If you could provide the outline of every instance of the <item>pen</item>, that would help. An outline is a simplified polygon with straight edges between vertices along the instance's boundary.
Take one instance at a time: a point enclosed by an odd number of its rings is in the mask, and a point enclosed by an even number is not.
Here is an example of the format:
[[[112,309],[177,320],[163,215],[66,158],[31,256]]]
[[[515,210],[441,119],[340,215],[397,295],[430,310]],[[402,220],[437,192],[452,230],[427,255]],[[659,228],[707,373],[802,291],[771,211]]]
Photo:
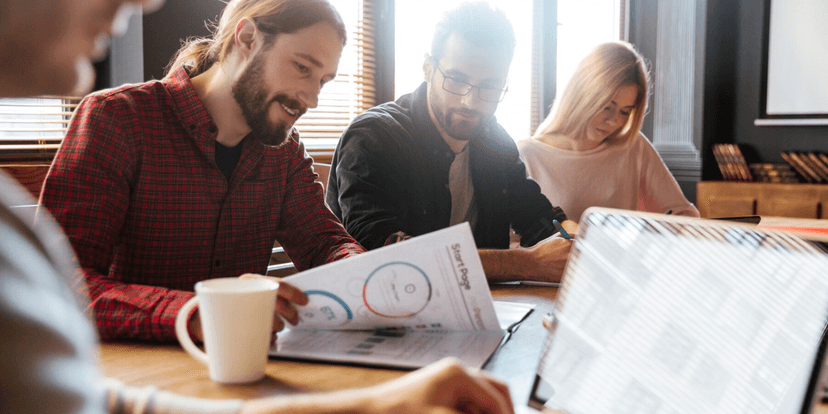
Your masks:
[[[535,281],[523,280],[519,282],[521,285],[532,286],[553,287],[556,288],[560,287],[560,282],[551,282]]]
[[[572,238],[566,231],[559,222],[555,219],[554,218],[552,222],[557,231],[559,231],[561,235],[564,239],[571,240]]]

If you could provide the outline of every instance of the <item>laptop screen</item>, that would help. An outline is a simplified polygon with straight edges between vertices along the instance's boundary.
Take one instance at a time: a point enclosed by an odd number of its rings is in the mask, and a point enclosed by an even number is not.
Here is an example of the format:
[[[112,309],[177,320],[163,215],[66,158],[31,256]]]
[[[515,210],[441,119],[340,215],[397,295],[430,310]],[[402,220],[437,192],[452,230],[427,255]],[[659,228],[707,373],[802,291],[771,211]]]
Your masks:
[[[806,241],[787,235],[760,231],[742,224],[606,209],[592,208],[582,216],[578,238],[571,250],[529,405],[561,410],[574,414],[629,413],[633,414],[682,413],[796,413],[809,406],[821,359],[820,345],[828,310],[828,256]]]

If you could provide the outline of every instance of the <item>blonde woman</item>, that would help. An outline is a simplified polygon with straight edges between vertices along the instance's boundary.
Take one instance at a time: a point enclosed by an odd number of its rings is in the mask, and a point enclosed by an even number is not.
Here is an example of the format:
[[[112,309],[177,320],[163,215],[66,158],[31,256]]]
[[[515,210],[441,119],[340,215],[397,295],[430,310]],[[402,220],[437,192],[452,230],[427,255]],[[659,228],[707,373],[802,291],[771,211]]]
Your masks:
[[[562,207],[570,219],[578,221],[584,210],[591,206],[599,206],[692,216],[699,217],[698,211],[684,196],[675,180],[651,144],[640,131],[647,108],[648,86],[648,71],[642,56],[630,44],[622,42],[600,44],[580,64],[549,115],[531,138],[518,142],[519,151],[526,164],[528,174],[538,182],[543,192],[553,204]]]

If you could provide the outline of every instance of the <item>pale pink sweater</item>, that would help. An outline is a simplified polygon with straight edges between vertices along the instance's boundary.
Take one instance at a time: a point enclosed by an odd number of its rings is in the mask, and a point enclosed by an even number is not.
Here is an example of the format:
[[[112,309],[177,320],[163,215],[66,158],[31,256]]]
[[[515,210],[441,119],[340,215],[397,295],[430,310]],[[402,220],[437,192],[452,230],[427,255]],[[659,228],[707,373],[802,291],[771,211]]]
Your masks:
[[[627,142],[605,142],[594,149],[580,152],[560,149],[534,139],[523,139],[516,144],[526,165],[528,175],[537,181],[543,193],[553,205],[562,207],[570,220],[578,221],[586,208],[596,206],[664,213],[670,211],[674,214],[698,217],[700,213],[684,196],[677,182],[649,141],[640,133]]]

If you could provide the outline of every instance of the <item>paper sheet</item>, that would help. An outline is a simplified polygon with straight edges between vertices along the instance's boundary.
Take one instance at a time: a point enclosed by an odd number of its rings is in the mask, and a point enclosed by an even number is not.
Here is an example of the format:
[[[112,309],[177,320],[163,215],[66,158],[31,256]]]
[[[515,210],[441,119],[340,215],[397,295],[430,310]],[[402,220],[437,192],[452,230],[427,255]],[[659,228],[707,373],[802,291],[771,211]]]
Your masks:
[[[311,297],[308,306],[299,307],[300,321],[295,329],[373,329],[383,327],[402,327],[437,330],[499,330],[499,325],[494,309],[491,296],[470,228],[466,222],[455,226],[385,247],[348,259],[331,263],[284,279],[305,292]]]
[[[376,366],[415,369],[449,356],[458,358],[469,366],[480,368],[498,347],[505,333],[501,330],[473,331],[422,330],[400,329],[378,330],[298,330],[294,329],[280,333],[277,344],[270,354],[276,357],[290,359],[302,359],[352,363]],[[501,328],[506,331],[519,323],[531,312],[535,305],[520,303],[495,301],[494,305]]]
[[[300,321],[297,326],[280,333],[271,355],[278,358],[310,360],[412,369],[421,367],[447,356],[456,357],[471,367],[481,367],[498,347],[508,329],[525,318],[535,305],[505,302],[494,304],[470,228],[465,223],[294,275],[285,279],[308,294],[311,303],[299,309]]]

